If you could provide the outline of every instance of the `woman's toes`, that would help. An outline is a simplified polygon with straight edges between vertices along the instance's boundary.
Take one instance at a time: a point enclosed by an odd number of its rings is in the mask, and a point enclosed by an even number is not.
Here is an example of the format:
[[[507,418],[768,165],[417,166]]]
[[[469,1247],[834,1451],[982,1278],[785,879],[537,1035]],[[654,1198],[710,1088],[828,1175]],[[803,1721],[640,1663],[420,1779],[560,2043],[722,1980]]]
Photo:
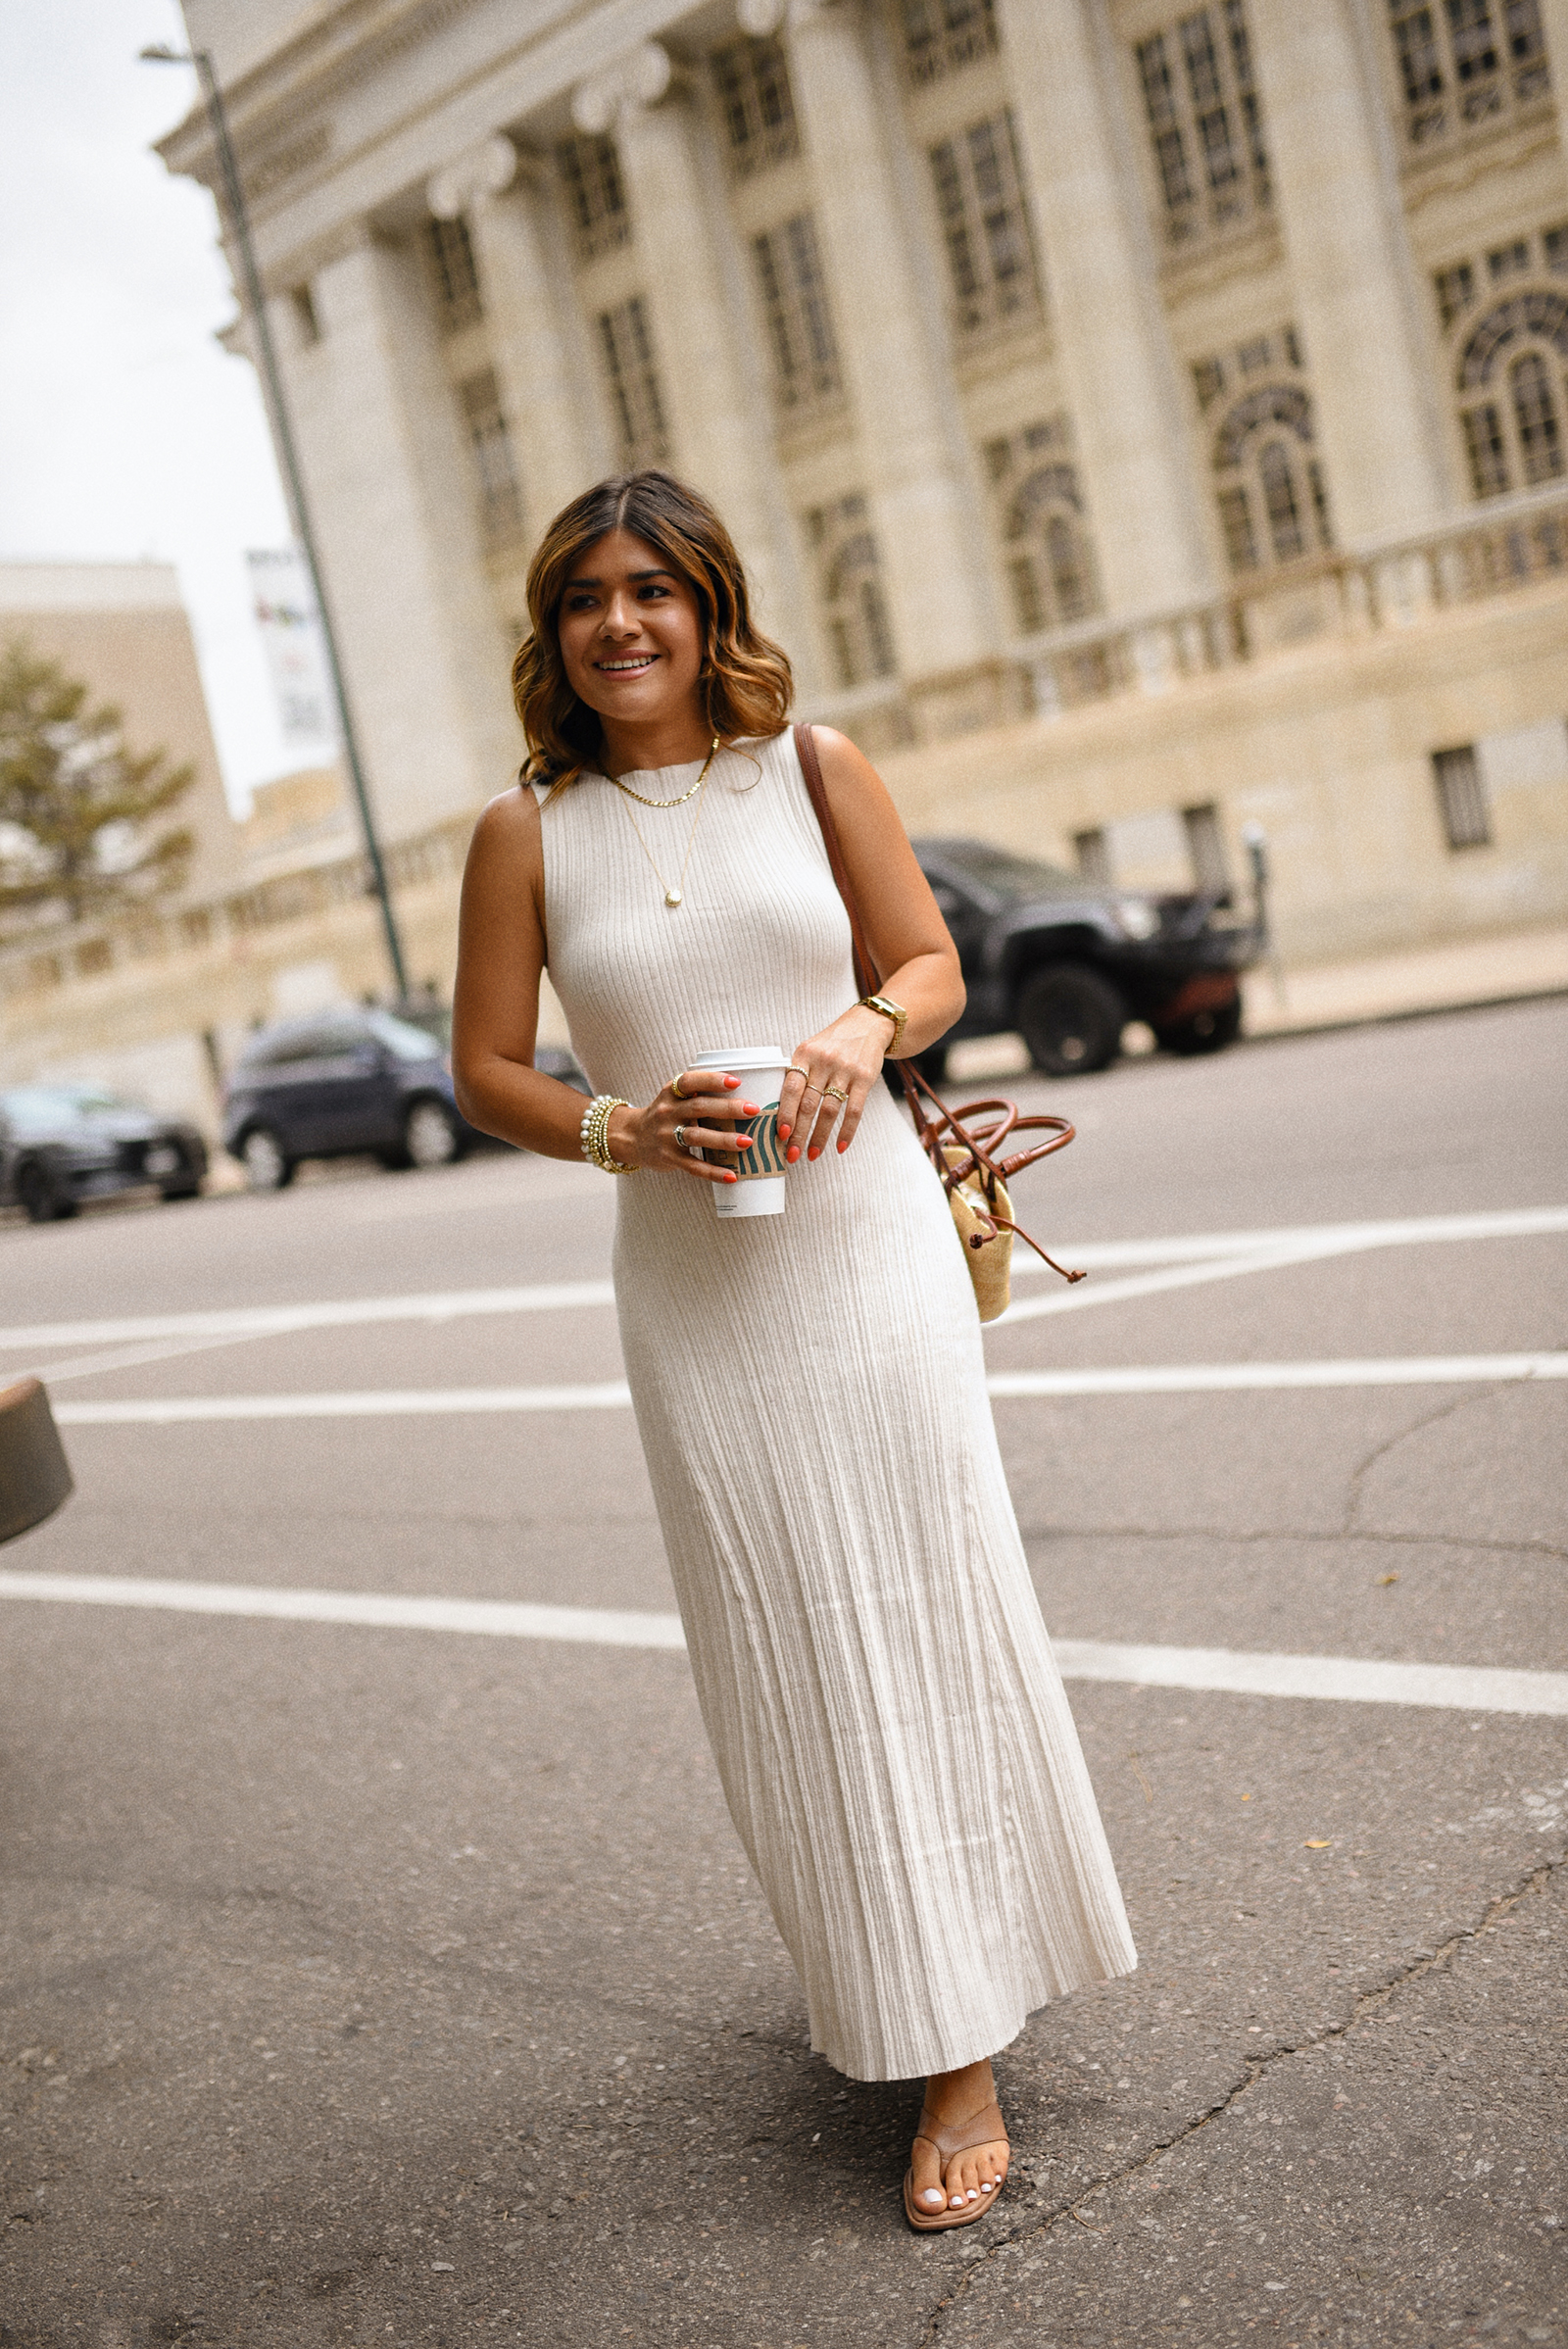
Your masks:
[[[934,2210],[944,2205],[945,2197],[944,2189],[939,2186],[926,2189],[916,2197],[925,2206]]]

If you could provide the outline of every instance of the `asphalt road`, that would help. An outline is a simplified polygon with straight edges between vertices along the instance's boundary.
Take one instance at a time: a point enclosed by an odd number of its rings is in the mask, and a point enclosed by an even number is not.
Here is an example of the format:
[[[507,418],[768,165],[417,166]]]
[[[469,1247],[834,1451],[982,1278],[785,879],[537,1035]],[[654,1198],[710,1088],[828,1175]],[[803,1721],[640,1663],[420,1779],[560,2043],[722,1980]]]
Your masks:
[[[48,1365],[79,1487],[59,1518],[0,1555],[0,2342],[5,2349],[648,2343],[666,2349],[1103,2348],[1103,2344],[1568,2342],[1564,1945],[1568,1718],[1541,1709],[1568,1687],[1566,1382],[1502,1374],[1494,1360],[1568,1346],[1566,1236],[1537,1212],[1568,1204],[1568,1004],[1551,1003],[1240,1049],[1210,1063],[1134,1062],[1052,1095],[1081,1122],[1077,1145],[1019,1185],[1030,1228],[1096,1262],[1068,1309],[1050,1276],[1020,1275],[1018,1298],[1054,1302],[989,1338],[997,1376],[1052,1371],[1080,1392],[1007,1395],[997,1417],[1049,1624],[1087,1671],[1069,1684],[1142,1952],[1138,1975],[1040,2013],[998,2066],[1018,2161],[998,2216],[971,2232],[913,2238],[898,2199],[919,2083],[855,2086],[808,2052],[799,1991],[729,1827],[668,1616],[672,1600],[605,1302],[614,1187],[589,1170],[492,1154],[429,1176],[341,1168],[278,1197],[112,1208],[55,1228],[0,1227],[0,1368]],[[236,1589],[395,1600],[383,1624],[190,1612]],[[156,1606],[23,1594],[7,1574],[199,1586]],[[1327,1658],[1322,1697],[1245,1692],[1235,1658]],[[564,1639],[514,1635],[546,1618],[419,1617],[419,1597],[576,1609]],[[1447,1668],[1420,1705],[1396,1673],[1353,1680],[1337,1659]],[[1334,1385],[1269,1385],[1258,1365],[1339,1364]],[[315,1322],[257,1334],[233,1315],[308,1304]],[[1179,1685],[1141,1684],[1126,1647],[1152,1648]]]

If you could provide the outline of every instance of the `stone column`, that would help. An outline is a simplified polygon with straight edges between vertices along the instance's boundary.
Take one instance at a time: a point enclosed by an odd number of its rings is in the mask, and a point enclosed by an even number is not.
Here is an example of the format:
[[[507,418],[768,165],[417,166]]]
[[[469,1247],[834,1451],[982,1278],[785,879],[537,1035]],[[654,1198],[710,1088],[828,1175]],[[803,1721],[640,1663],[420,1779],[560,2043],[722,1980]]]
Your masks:
[[[758,625],[782,643],[794,661],[808,660],[809,644],[783,506],[777,489],[772,428],[765,391],[751,363],[749,324],[724,246],[728,226],[718,216],[692,108],[673,82],[668,53],[650,41],[578,87],[572,103],[577,127],[594,135],[613,126],[626,185],[660,379],[671,437],[673,469],[714,499],[745,562]]]
[[[432,177],[426,193],[432,214],[443,220],[466,216],[473,243],[502,409],[509,421],[517,460],[528,539],[534,545],[560,508],[611,468],[592,426],[593,402],[586,398],[552,260],[551,227],[539,174],[504,135],[497,134]]]
[[[1351,0],[1249,0],[1264,127],[1292,285],[1295,319],[1302,336],[1335,534],[1344,544],[1433,525],[1452,504],[1432,354],[1427,349],[1396,179],[1393,133],[1382,83],[1350,13]]]
[[[1205,600],[1216,591],[1187,410],[1163,314],[1138,172],[1128,146],[1131,129],[1112,91],[1112,60],[1100,7],[1081,0],[998,0],[1009,79],[1046,275],[1047,294],[1107,608],[1112,616]]]
[[[439,352],[419,254],[387,244],[362,226],[349,247],[321,266],[312,284],[321,341],[289,361],[291,399],[324,576],[380,818],[389,838],[405,837],[482,801],[514,779],[522,744],[509,702],[508,650],[484,570],[472,476]]]

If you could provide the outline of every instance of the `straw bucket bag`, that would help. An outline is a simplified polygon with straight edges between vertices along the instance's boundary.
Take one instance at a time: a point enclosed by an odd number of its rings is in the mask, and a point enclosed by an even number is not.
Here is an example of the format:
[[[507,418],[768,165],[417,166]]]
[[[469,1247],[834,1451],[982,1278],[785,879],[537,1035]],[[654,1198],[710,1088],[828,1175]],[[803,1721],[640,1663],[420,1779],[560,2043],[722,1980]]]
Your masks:
[[[1013,1219],[1007,1179],[1073,1141],[1076,1129],[1063,1118],[1043,1114],[1022,1115],[1012,1101],[998,1097],[950,1109],[923,1077],[904,1059],[895,1061],[921,1144],[946,1189],[954,1223],[964,1249],[982,1323],[998,1319],[1009,1302],[1011,1246],[1015,1235],[1071,1284],[1086,1276],[1058,1266]],[[869,995],[882,985],[856,906],[809,725],[797,724],[793,732],[803,773],[822,834],[832,872],[850,920],[858,984]],[[1045,1132],[1050,1138],[999,1156],[1009,1138],[1031,1131]]]

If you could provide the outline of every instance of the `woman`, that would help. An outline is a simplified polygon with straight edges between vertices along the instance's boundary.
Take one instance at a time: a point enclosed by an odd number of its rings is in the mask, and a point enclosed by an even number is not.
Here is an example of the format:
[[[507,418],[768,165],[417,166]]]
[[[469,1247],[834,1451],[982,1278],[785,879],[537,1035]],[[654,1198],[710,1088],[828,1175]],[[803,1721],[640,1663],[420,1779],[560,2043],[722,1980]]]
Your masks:
[[[852,742],[815,729],[826,791],[885,995],[857,1003],[849,928],[790,735],[788,660],[753,627],[740,560],[713,509],[664,472],[603,482],[566,507],[546,534],[527,581],[531,629],[513,673],[530,755],[522,785],[492,802],[477,826],[465,884],[453,1058],[459,1104],[474,1124],[533,1150],[619,1173],[614,1281],[628,1375],[706,1723],[731,1813],[803,1982],[814,2048],[856,2080],[928,2076],[904,2200],[916,2228],[964,2225],[994,2205],[1009,2161],[989,2060],[1040,2003],[1137,1963],[1101,1823],[1027,1571],[991,1421],[974,1296],[943,1192],[879,1073],[890,1047],[912,1055],[946,1032],[964,1003],[956,954],[884,786]],[[735,1182],[747,1081],[691,1067],[699,1053],[767,1038],[793,1049],[777,1115],[790,1172],[784,1214],[720,1221],[709,1187]],[[599,1098],[586,1117],[579,1094],[532,1068],[540,977],[547,964]]]

